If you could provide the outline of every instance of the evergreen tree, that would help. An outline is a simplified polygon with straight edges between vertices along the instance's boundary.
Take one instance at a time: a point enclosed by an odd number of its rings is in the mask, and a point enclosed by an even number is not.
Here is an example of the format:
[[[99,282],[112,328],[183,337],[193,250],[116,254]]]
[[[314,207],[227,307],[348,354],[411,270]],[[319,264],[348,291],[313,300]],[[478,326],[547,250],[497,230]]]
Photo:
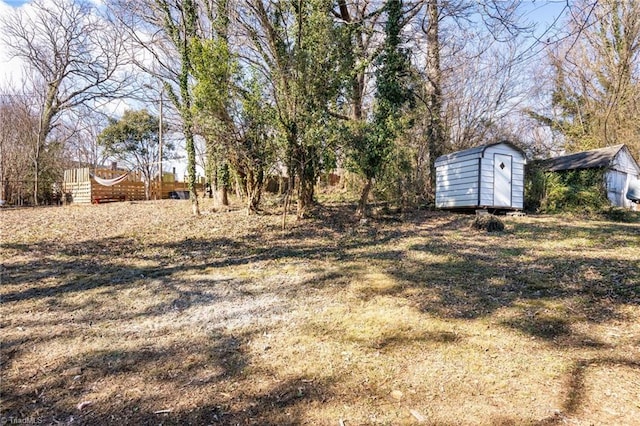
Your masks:
[[[326,164],[329,142],[323,129],[334,126],[334,119],[329,112],[329,106],[338,98],[342,75],[340,67],[342,50],[340,30],[331,17],[332,0],[289,0],[265,4],[260,0],[250,0],[252,9],[259,26],[246,28],[268,73],[277,122],[276,129],[285,146],[285,161],[289,174],[289,192],[296,183],[297,197],[297,218],[305,217],[314,201],[314,188],[316,180]]]
[[[376,78],[375,108],[371,121],[354,129],[352,140],[352,159],[358,171],[364,175],[366,182],[361,194],[357,212],[357,216],[367,216],[367,201],[375,179],[381,175],[393,149],[395,139],[402,130],[402,109],[411,98],[407,85],[409,70],[409,63],[408,52],[403,47],[403,42],[401,34],[403,18],[402,0],[388,0],[385,6],[387,21],[385,25],[385,39],[381,53],[377,58],[375,74]]]

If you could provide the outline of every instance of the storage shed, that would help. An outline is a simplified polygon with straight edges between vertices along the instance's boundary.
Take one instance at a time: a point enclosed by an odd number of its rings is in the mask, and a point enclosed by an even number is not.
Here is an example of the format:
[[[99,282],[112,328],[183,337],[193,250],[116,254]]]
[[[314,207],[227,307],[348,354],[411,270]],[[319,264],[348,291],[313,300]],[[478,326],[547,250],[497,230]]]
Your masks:
[[[436,207],[443,209],[474,208],[483,208],[501,210],[522,210],[524,203],[524,184],[526,157],[523,151],[508,141],[502,141],[444,155],[436,159],[435,165],[436,171]]]
[[[640,167],[626,145],[622,144],[608,147],[561,156],[545,160],[541,164],[541,168],[548,172],[556,172],[560,173],[572,170],[599,169],[604,169],[604,185],[607,192],[607,197],[613,206],[628,208],[633,210],[637,209],[637,201],[635,192],[640,176]]]

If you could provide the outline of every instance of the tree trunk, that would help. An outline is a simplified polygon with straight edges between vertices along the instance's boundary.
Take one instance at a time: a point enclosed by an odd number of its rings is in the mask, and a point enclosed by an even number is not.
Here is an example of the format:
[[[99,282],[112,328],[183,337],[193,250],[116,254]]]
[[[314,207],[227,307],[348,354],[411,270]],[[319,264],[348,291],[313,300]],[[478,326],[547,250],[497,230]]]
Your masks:
[[[263,170],[258,170],[255,174],[251,170],[247,175],[247,214],[250,215],[255,213],[259,210],[259,206],[261,198],[262,189],[263,183]]]
[[[38,207],[39,203],[38,195],[39,193],[39,177],[41,172],[40,167],[40,159],[42,151],[50,126],[51,118],[49,102],[51,102],[52,96],[50,92],[47,95],[47,104],[45,104],[45,108],[40,117],[38,133],[37,132],[36,139],[35,150],[33,159],[34,163],[34,205]]]
[[[293,166],[293,162],[290,156],[288,167],[288,182],[287,187],[285,191],[285,195],[283,205],[282,229],[284,232],[286,225],[286,218],[289,210],[291,198],[292,191],[294,190],[295,182],[295,169]]]
[[[358,71],[353,74],[351,83],[352,89],[352,118],[359,122],[363,117],[363,105],[365,82],[365,67],[360,67]],[[363,27],[353,35],[348,46],[349,52],[355,59],[365,54],[365,49],[362,32],[366,29]],[[350,24],[355,22],[349,11],[349,7],[346,0],[338,0],[339,11],[341,19]],[[357,8],[356,15],[358,15]]]
[[[193,131],[193,121],[191,109],[190,95],[188,87],[188,80],[189,72],[187,62],[187,53],[183,53],[183,61],[180,85],[183,102],[181,114],[183,121],[183,133],[185,137],[185,148],[187,155],[187,167],[188,187],[192,204],[192,213],[197,216],[200,215],[199,205],[197,196],[196,179],[196,158],[195,145]]]
[[[300,220],[307,217],[310,208],[314,203],[314,197],[315,175],[314,167],[312,163],[308,162],[307,155],[303,147],[298,147],[296,162],[298,169],[297,173],[298,177],[298,182],[297,219]]]
[[[179,84],[182,103],[180,106],[180,110],[183,122],[183,131],[185,138],[185,146],[187,157],[188,186],[190,193],[190,197],[192,204],[192,212],[195,216],[200,215],[199,205],[197,197],[196,180],[196,155],[193,128],[192,95],[189,88],[190,84],[189,80],[191,71],[192,61],[191,53],[189,45],[190,39],[196,35],[195,23],[197,19],[196,9],[192,0],[186,0],[182,6],[184,11],[183,19],[184,31],[183,38],[176,43],[180,53],[181,59],[181,67],[179,75]],[[171,19],[170,15],[165,17],[167,20]],[[170,25],[175,29],[173,21]]]
[[[227,207],[229,206],[228,193],[228,189],[227,187],[223,185],[217,192],[218,201],[220,205]]]
[[[34,160],[34,196],[33,194],[34,201],[34,205],[37,206],[39,205],[38,197],[39,185],[39,180],[38,178],[40,173],[39,166],[39,159]]]
[[[309,208],[313,205],[313,194],[314,196],[313,187],[313,181],[306,179],[299,179],[298,193],[297,214],[298,220],[308,217]]]
[[[427,11],[429,23],[426,32],[427,51],[426,64],[426,75],[427,105],[429,113],[427,128],[427,137],[429,153],[429,164],[431,188],[435,188],[435,160],[443,153],[445,139],[442,118],[442,72],[440,60],[439,25],[439,7],[438,0],[429,0],[427,4]]]
[[[356,212],[356,218],[364,218],[368,217],[368,198],[371,190],[373,186],[373,179],[368,177],[361,194]]]
[[[219,201],[222,206],[228,207],[229,205],[228,193],[230,186],[230,178],[229,165],[225,160],[216,170],[217,176],[217,184],[219,187]]]
[[[185,137],[186,141],[187,163],[188,187],[190,193],[190,197],[192,205],[192,212],[195,216],[200,215],[199,205],[197,197],[196,180],[196,167],[195,150],[194,137],[189,123],[185,123],[184,128]]]

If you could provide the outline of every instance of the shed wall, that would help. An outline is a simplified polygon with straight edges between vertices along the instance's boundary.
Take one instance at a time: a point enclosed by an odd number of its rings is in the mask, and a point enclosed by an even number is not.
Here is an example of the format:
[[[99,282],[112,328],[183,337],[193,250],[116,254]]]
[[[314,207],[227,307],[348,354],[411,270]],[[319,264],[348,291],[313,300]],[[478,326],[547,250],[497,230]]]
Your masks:
[[[638,206],[634,203],[626,198],[626,195],[629,189],[629,185],[633,179],[637,179],[637,176],[627,173],[615,170],[608,170],[605,175],[605,179],[607,191],[607,197],[613,206],[627,208],[632,210],[636,210]]]
[[[640,175],[640,171],[636,163],[627,149],[621,149],[616,156],[613,161],[611,168],[615,170],[627,173],[636,176]]]
[[[610,170],[606,171],[605,178],[608,199],[614,206],[628,208],[633,210],[637,209],[637,205],[626,198],[626,195],[631,181],[640,178],[640,170],[637,164],[627,149],[623,148],[618,152],[613,161]]]
[[[436,167],[436,206],[440,208],[449,208],[475,206],[478,201],[478,185],[479,159],[475,156],[466,156],[457,158]]]
[[[463,151],[442,157],[436,162],[436,208],[491,207],[495,206],[494,201],[494,163],[493,159],[495,154],[509,155],[512,159],[511,178],[511,208],[522,209],[524,205],[524,179],[525,159],[522,153],[508,144],[502,143],[487,147],[483,150],[475,150]]]

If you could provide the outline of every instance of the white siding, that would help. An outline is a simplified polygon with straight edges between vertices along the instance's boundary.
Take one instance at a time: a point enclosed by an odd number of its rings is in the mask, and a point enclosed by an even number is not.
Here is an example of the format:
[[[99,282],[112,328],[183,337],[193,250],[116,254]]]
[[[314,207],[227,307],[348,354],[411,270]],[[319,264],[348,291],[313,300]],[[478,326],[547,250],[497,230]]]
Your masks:
[[[456,159],[449,163],[443,164],[436,168],[442,173],[440,174],[448,176],[458,173],[468,172],[472,170],[475,170],[477,174],[478,157],[471,159],[466,158],[461,160]]]
[[[640,168],[629,152],[627,147],[623,147],[618,153],[614,159],[610,169],[605,175],[605,179],[607,190],[607,197],[614,206],[635,209],[638,205],[625,198],[631,181],[640,177]]]
[[[440,208],[462,207],[475,206],[478,200],[478,158],[470,158],[466,156],[465,157],[457,158],[448,163],[442,164],[436,168],[436,206]]]
[[[630,154],[626,147],[619,151],[614,160],[611,169],[637,176],[640,175],[640,169]]]
[[[634,210],[637,208],[636,204],[627,199],[626,195],[628,191],[631,180],[638,178],[630,174],[615,170],[609,170],[605,175],[606,186],[607,190],[607,197],[613,206],[628,208]]]
[[[492,207],[494,203],[494,174],[493,163],[494,153],[510,155],[512,159],[512,187],[511,208],[522,209],[524,205],[524,170],[526,161],[522,153],[507,144],[501,143],[467,154],[455,155],[451,158],[440,159],[436,165],[436,207],[441,208],[468,207]]]

